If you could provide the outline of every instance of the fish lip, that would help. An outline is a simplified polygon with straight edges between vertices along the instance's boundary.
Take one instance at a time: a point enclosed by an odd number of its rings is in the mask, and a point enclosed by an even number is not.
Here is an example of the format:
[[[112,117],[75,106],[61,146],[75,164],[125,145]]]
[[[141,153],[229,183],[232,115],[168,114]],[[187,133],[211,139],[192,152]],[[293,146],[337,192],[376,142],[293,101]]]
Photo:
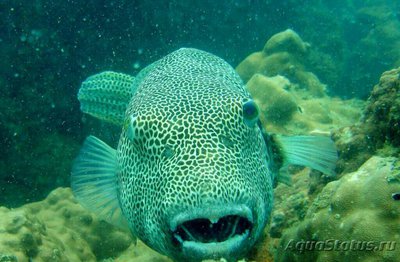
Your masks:
[[[253,215],[251,210],[248,206],[243,204],[231,206],[221,205],[214,205],[203,207],[199,207],[186,210],[184,212],[180,212],[171,219],[169,225],[170,230],[173,232],[177,229],[177,226],[187,221],[201,218],[205,218],[211,220],[209,221],[216,222],[220,218],[229,215],[235,215],[243,217],[247,219],[250,223],[254,223],[253,219]]]
[[[243,204],[227,205],[229,204],[211,205],[204,207],[204,206],[195,208],[187,209],[178,213],[171,219],[169,224],[172,236],[176,239],[180,247],[179,249],[183,258],[183,261],[200,261],[206,259],[218,259],[222,258],[229,259],[236,259],[248,251],[249,248],[255,240],[251,236],[255,226],[252,212],[248,205]],[[184,240],[175,233],[179,226],[184,223],[192,220],[201,219],[207,219],[214,223],[218,222],[218,220],[227,216],[238,216],[248,220],[248,221],[252,226],[244,231],[242,234],[235,235],[221,242],[202,242],[190,240]]]
[[[182,242],[182,251],[183,255],[191,261],[195,261],[201,258],[201,260],[208,259],[218,259],[222,258],[229,259],[233,258],[236,259],[245,252],[248,250],[241,248],[248,238],[251,232],[248,229],[244,234],[235,236],[223,242],[201,243],[193,241],[186,241]]]

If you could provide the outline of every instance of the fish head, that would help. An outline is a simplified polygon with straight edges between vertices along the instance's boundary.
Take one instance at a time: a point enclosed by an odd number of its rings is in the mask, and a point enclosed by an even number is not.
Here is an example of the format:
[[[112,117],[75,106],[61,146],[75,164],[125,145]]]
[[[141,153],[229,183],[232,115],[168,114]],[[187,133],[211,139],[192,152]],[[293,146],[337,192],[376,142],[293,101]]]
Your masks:
[[[127,118],[118,148],[120,172],[118,181],[120,186],[119,195],[122,210],[130,225],[132,232],[152,248],[177,260],[195,261],[210,258],[237,258],[245,255],[262,233],[269,216],[272,204],[272,188],[271,175],[267,166],[267,150],[258,125],[258,108],[250,98],[241,94],[219,94],[218,99],[197,99],[203,103],[194,103],[189,99],[180,99],[175,104],[171,101],[167,110],[160,108],[152,108],[148,110],[132,109]]]

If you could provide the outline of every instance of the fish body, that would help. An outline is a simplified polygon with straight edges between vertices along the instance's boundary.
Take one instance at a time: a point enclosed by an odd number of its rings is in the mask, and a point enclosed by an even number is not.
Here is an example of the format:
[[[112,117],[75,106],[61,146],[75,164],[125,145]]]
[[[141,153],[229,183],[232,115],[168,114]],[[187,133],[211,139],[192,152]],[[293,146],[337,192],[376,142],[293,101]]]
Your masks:
[[[95,137],[89,137],[85,142],[72,170],[72,189],[80,202],[113,224],[127,225],[134,236],[140,239],[153,249],[178,261],[197,261],[224,258],[232,260],[244,257],[260,237],[269,218],[273,203],[273,183],[278,173],[273,168],[272,140],[267,138],[259,124],[257,107],[241,80],[232,67],[223,60],[206,52],[189,48],[182,48],[168,55],[144,69],[135,77],[113,72],[105,72],[88,78],[82,85],[78,95],[82,111],[104,120],[120,125],[122,130],[117,149],[113,149]],[[304,162],[299,148],[310,151],[301,138],[281,138],[279,143],[280,153],[289,155],[285,162],[300,164]],[[319,142],[329,148],[321,165],[310,166],[330,173],[335,158],[330,139],[318,138],[310,142]],[[311,160],[321,157],[318,145],[310,148],[319,156],[311,156]],[[294,144],[300,145],[292,154],[285,152]]]

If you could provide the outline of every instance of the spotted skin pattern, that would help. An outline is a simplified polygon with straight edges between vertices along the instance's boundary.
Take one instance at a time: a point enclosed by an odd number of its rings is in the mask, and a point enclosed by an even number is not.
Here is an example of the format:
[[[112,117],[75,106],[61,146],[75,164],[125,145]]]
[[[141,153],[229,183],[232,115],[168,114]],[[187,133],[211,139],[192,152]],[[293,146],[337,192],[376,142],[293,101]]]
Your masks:
[[[257,125],[249,126],[244,123],[243,104],[251,98],[238,75],[225,61],[206,52],[194,49],[179,49],[153,64],[138,84],[126,112],[125,121],[117,150],[119,199],[122,212],[129,222],[132,233],[155,250],[175,258],[179,258],[179,248],[171,243],[172,236],[168,223],[171,216],[194,207],[225,206],[240,204],[245,204],[251,209],[254,220],[253,230],[248,240],[250,248],[261,234],[269,216],[272,206],[272,175],[268,168],[268,153],[260,130]]]

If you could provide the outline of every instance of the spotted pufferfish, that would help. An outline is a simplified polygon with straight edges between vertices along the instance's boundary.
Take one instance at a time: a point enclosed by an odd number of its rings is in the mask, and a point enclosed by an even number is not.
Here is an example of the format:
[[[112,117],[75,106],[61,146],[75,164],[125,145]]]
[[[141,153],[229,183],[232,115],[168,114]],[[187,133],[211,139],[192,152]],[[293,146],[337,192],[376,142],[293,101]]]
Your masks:
[[[75,196],[82,205],[110,223],[129,229],[134,237],[138,238],[153,249],[177,261],[195,261],[224,258],[231,261],[245,257],[260,237],[269,219],[273,203],[273,181],[287,181],[287,173],[278,171],[289,164],[304,165],[333,176],[337,154],[333,143],[329,137],[313,136],[300,136],[288,137],[268,134],[260,125],[259,110],[239,76],[229,64],[222,59],[206,52],[190,48],[183,48],[173,52],[145,68],[135,77],[120,73],[108,71],[91,76],[82,83],[78,96],[82,112],[123,127],[117,149],[112,148],[94,136],[88,136],[72,168],[71,185]]]

